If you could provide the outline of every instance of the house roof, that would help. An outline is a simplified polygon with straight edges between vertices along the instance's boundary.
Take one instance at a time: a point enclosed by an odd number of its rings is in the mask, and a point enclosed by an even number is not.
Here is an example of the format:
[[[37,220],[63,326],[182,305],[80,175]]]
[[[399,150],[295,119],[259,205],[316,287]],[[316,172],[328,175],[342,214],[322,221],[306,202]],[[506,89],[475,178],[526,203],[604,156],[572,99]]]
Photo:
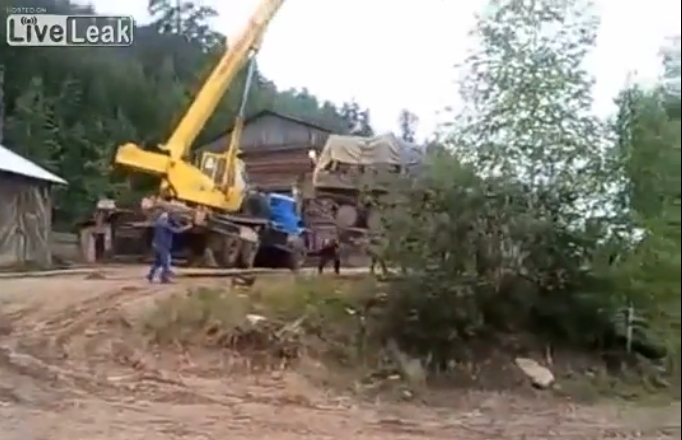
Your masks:
[[[68,184],[65,180],[53,174],[25,158],[15,153],[4,146],[0,145],[0,171],[3,171],[31,178],[58,184]]]
[[[246,117],[244,124],[245,126],[257,119],[267,115],[274,116],[302,125],[331,133],[335,131],[331,128],[315,122],[294,116],[268,109],[263,109]],[[228,129],[226,133],[228,133],[233,130],[233,126]]]
[[[323,126],[323,125],[300,118],[282,113],[267,109],[264,109],[247,116],[244,121],[244,126],[248,125],[254,121],[260,118],[268,115],[273,116],[305,126],[329,133],[333,133],[336,131],[331,128]],[[214,136],[207,142],[200,146],[198,150],[202,150],[216,141],[231,133],[234,127],[234,124],[226,130]]]

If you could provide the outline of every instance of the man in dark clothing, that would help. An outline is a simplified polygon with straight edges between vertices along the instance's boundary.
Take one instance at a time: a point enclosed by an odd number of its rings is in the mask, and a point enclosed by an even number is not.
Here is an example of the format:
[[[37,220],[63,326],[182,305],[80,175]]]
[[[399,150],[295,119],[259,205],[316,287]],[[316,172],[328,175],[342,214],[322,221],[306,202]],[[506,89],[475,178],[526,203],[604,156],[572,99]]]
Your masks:
[[[370,233],[369,237],[367,237],[367,246],[366,251],[369,256],[371,261],[370,268],[370,272],[373,276],[375,273],[376,266],[379,265],[384,276],[388,275],[388,268],[383,257],[385,253],[386,247],[384,238],[377,234]]]
[[[324,269],[328,262],[333,261],[334,271],[337,276],[340,272],[340,268],[341,264],[340,257],[340,245],[336,239],[329,239],[324,242],[322,249],[319,251],[318,274],[322,274]]]
[[[169,283],[171,274],[171,253],[174,234],[178,234],[190,229],[192,224],[182,227],[176,227],[170,217],[168,212],[164,212],[159,215],[154,224],[154,234],[152,244],[154,252],[154,260],[147,276],[148,282],[153,282],[156,272],[161,268],[161,283]]]

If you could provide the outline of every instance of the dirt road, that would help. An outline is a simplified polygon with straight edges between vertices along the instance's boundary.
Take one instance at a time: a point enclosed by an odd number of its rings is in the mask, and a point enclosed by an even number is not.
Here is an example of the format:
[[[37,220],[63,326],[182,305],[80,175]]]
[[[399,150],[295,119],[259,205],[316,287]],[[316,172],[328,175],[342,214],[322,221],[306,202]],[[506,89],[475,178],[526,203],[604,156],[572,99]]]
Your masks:
[[[462,440],[525,439],[680,438],[680,408],[655,409],[577,406],[542,395],[532,398],[488,392],[453,392],[446,407],[430,408],[411,404],[361,403],[349,397],[335,396],[313,387],[296,374],[271,373],[255,376],[233,373],[208,359],[185,358],[170,360],[162,354],[142,351],[122,331],[121,311],[188,285],[226,285],[226,279],[191,278],[172,286],[150,285],[141,281],[142,268],[124,268],[112,270],[104,279],[85,279],[84,275],[0,280],[0,309],[14,328],[10,335],[0,329],[0,430],[2,440],[209,440],[252,440],[337,439],[382,440],[453,439]]]

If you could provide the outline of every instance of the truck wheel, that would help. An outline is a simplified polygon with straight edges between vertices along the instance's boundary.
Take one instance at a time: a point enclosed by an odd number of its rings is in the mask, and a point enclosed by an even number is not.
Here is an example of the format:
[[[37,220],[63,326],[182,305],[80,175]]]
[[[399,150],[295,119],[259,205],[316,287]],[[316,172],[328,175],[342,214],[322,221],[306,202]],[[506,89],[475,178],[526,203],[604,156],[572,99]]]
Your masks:
[[[288,262],[287,267],[293,272],[298,272],[303,266],[305,262],[305,256],[306,258],[305,252],[295,250],[289,253],[288,258]]]
[[[239,241],[232,237],[219,234],[214,234],[211,238],[213,242],[211,247],[218,267],[225,268],[232,268],[237,264],[240,250]]]
[[[271,214],[267,195],[260,193],[254,193],[256,192],[247,194],[243,202],[242,211],[244,215],[261,219],[268,219]]]
[[[359,214],[358,209],[354,206],[345,204],[340,206],[339,207],[335,215],[336,225],[339,227],[346,228],[356,226],[359,218]]]
[[[294,272],[296,272],[304,265],[307,254],[306,244],[304,239],[301,235],[296,237],[292,237],[288,240],[289,250],[286,257],[287,259],[285,263],[288,268]]]
[[[259,245],[258,243],[254,243],[245,241],[242,241],[238,262],[238,267],[242,269],[248,269],[253,268],[255,259]]]

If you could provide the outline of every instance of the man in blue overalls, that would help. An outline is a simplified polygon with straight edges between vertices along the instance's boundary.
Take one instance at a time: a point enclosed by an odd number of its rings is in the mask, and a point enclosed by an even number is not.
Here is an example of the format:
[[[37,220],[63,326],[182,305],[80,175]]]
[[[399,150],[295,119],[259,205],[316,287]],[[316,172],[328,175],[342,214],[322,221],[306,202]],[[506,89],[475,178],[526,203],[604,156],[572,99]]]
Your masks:
[[[168,212],[164,211],[159,215],[154,224],[154,233],[152,245],[154,252],[154,260],[147,276],[148,282],[153,282],[157,270],[161,269],[161,283],[170,283],[171,269],[171,253],[174,234],[178,234],[190,229],[192,224],[182,227],[176,227],[173,223]]]

